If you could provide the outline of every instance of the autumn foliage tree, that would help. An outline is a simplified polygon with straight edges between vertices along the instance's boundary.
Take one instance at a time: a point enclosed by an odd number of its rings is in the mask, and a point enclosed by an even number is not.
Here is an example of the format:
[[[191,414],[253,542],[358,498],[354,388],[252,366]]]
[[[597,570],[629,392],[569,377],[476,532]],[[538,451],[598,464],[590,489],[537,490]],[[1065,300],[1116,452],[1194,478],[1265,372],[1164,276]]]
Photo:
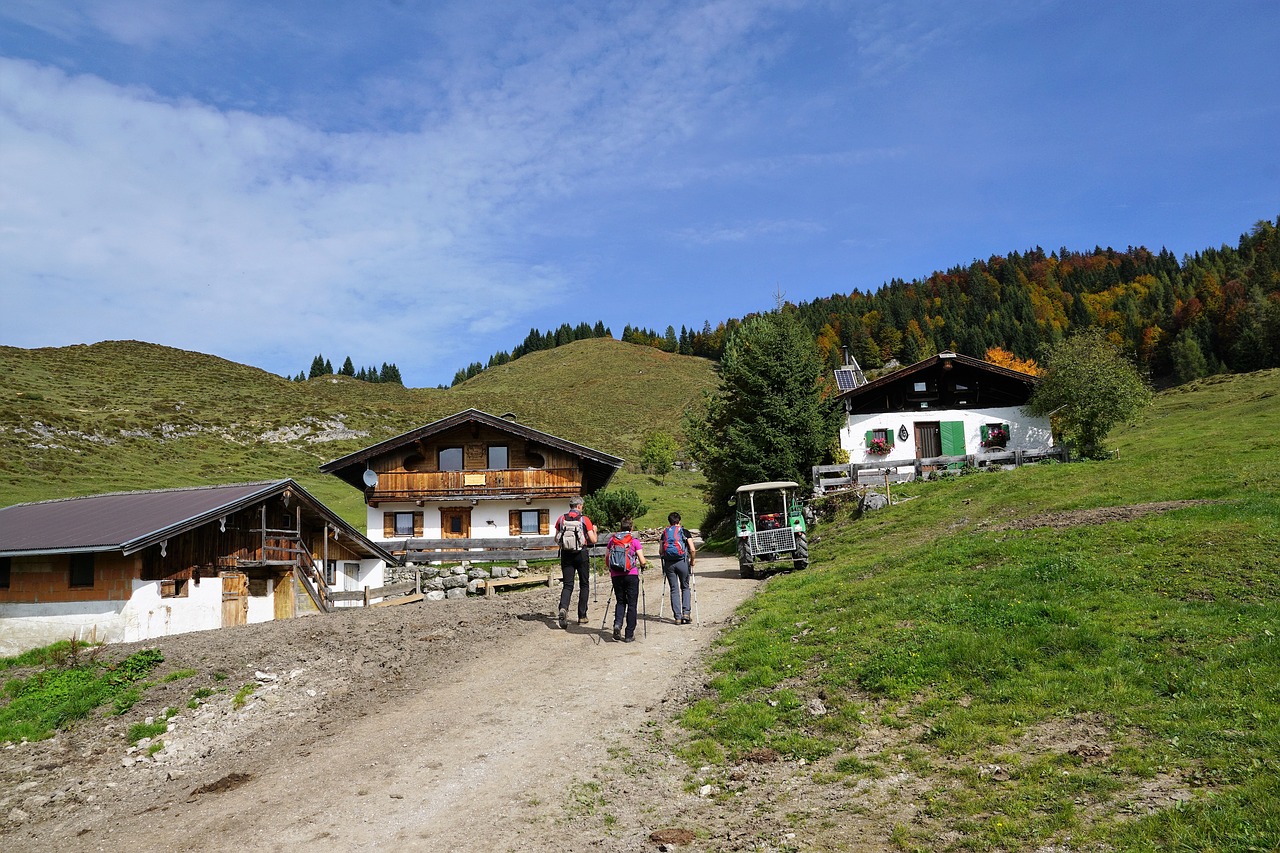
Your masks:
[[[1000,347],[992,347],[987,349],[984,360],[992,364],[1036,376],[1040,375],[1042,371],[1034,359],[1021,359],[1012,353]]]

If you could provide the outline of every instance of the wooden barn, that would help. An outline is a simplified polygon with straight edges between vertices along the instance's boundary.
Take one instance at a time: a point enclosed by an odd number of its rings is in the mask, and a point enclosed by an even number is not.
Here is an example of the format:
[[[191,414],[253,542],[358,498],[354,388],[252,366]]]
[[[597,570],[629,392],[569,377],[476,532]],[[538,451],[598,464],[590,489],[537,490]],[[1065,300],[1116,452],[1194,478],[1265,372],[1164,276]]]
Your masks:
[[[330,591],[381,584],[384,563],[393,562],[391,555],[337,516],[292,479],[274,481],[109,494],[15,505],[0,509],[0,655],[74,637],[102,641],[133,641],[157,636],[283,618],[331,608]]]

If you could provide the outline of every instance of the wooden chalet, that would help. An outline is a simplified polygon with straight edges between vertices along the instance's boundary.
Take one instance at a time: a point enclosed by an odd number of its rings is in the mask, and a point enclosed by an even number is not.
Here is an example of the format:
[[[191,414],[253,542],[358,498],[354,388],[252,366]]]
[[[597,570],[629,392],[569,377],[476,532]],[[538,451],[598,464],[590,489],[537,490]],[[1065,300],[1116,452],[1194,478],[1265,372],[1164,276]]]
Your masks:
[[[848,452],[851,465],[889,470],[908,466],[918,470],[970,462],[977,464],[1050,455],[1054,443],[1048,417],[1030,416],[1024,409],[1038,381],[1037,377],[956,353],[946,351],[869,382],[842,383],[839,398],[846,412],[846,422],[840,433],[841,447]]]
[[[109,494],[15,505],[0,509],[0,654],[38,646],[73,636],[104,641],[132,641],[161,635],[283,618],[332,608],[332,590],[381,583],[383,565],[395,559],[294,482],[287,480]]]
[[[548,537],[557,516],[568,509],[568,499],[605,488],[624,460],[517,423],[511,415],[500,417],[471,408],[322,465],[320,471],[335,475],[364,493],[368,514],[368,535],[372,540],[395,544],[399,551],[509,547]]]

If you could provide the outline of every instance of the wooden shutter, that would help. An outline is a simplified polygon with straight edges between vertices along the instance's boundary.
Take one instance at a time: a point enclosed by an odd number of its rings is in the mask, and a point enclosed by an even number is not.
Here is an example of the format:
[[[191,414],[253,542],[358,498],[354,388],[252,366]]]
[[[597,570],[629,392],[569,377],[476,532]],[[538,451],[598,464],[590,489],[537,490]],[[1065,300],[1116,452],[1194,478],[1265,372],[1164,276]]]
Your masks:
[[[980,428],[980,435],[981,441],[986,442],[989,438],[989,429],[987,424],[983,424]]]
[[[869,448],[874,437],[874,430],[867,430],[865,434],[865,447]]]
[[[964,423],[959,421],[941,422],[940,427],[941,455],[945,456],[964,455],[965,451],[964,430]]]
[[[412,512],[413,520],[413,529],[415,538],[422,538],[424,534],[424,512],[420,511]]]
[[[509,510],[509,535],[514,537],[520,535],[521,531],[521,510]]]
[[[543,508],[538,510],[539,516],[539,531],[540,535],[549,535],[550,531],[549,509]]]
[[[395,514],[391,512],[384,512],[384,524],[383,535],[385,539],[389,539],[395,537]]]

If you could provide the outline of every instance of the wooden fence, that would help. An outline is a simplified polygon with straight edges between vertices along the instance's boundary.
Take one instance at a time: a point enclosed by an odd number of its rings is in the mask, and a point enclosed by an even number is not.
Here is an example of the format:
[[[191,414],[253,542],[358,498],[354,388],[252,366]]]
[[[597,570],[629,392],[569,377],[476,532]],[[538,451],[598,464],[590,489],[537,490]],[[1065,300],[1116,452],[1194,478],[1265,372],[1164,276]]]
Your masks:
[[[525,536],[520,537],[428,539],[410,539],[402,540],[400,547],[391,552],[394,556],[403,557],[406,562],[438,562],[443,563],[517,561],[522,559],[529,561],[558,559],[558,550],[553,536]]]
[[[329,594],[330,600],[335,603],[353,601],[361,602],[364,607],[375,606],[388,606],[411,603],[423,600],[423,595],[415,582],[404,582],[376,588],[365,587],[361,590],[353,591],[334,591]]]
[[[1051,460],[1069,462],[1067,447],[1063,446],[1038,450],[986,451],[976,454],[897,460],[889,459],[841,465],[813,466],[814,493],[820,495],[831,489],[840,489],[886,482],[901,482],[953,473],[963,467],[1019,466]]]

